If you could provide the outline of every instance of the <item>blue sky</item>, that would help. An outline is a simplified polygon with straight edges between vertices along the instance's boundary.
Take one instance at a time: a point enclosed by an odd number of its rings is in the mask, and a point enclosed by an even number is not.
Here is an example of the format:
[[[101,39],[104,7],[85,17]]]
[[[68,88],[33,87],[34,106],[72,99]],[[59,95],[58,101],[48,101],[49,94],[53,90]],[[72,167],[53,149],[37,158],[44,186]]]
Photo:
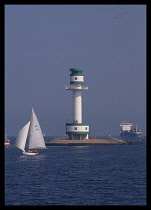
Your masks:
[[[123,121],[130,121],[138,126],[145,135],[146,129],[146,5],[5,5],[5,125],[8,135],[17,135],[19,130],[27,123],[30,118],[31,109],[33,106],[40,123],[42,130],[46,135],[57,136],[65,136],[65,124],[67,119],[72,122],[72,96],[71,92],[64,89],[64,85],[69,85],[70,68],[78,67],[84,70],[85,80],[85,85],[89,86],[89,91],[83,91],[83,123],[90,123],[90,135],[119,135],[120,128],[119,123]]]

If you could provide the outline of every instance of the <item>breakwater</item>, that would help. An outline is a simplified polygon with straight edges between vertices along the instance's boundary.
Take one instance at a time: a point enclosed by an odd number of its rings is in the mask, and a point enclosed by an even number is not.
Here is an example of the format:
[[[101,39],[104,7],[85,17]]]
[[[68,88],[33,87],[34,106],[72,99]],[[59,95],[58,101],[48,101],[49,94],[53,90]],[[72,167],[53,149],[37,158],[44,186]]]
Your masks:
[[[66,138],[62,139],[64,138],[59,138],[45,143],[47,144],[45,145],[52,146],[60,146],[64,145],[69,146],[81,146],[98,145],[113,145],[124,144],[128,144],[128,143],[122,140],[117,139],[113,138],[94,138],[82,140],[70,140]]]

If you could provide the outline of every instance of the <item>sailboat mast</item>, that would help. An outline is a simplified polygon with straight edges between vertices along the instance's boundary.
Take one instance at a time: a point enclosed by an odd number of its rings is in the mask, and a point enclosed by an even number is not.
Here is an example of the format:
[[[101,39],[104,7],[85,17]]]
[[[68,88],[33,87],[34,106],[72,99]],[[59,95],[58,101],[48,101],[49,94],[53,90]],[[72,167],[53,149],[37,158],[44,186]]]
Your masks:
[[[28,146],[27,145],[29,151],[29,135],[28,133],[27,140],[27,144]],[[29,127],[29,129],[30,129],[30,128]]]

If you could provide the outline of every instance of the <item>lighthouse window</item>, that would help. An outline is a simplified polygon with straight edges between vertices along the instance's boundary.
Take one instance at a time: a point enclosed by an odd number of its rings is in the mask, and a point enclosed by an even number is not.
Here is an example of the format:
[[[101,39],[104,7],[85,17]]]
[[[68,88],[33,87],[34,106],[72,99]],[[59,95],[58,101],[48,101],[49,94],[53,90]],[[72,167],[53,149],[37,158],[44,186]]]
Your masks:
[[[77,80],[77,77],[75,77],[75,80]]]
[[[76,130],[77,130],[77,127],[73,128]]]

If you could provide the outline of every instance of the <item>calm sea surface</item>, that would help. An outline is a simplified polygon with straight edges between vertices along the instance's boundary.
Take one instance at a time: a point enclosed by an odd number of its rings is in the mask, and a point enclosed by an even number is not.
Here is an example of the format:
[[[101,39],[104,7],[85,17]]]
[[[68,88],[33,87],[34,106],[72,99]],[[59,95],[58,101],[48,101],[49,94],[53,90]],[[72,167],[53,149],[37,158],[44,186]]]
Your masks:
[[[14,146],[14,139],[10,137],[11,141],[11,145],[5,151],[5,205],[146,205],[146,143],[141,144],[123,145],[112,145],[90,146],[47,146],[48,150],[41,150],[37,156],[26,156]]]

